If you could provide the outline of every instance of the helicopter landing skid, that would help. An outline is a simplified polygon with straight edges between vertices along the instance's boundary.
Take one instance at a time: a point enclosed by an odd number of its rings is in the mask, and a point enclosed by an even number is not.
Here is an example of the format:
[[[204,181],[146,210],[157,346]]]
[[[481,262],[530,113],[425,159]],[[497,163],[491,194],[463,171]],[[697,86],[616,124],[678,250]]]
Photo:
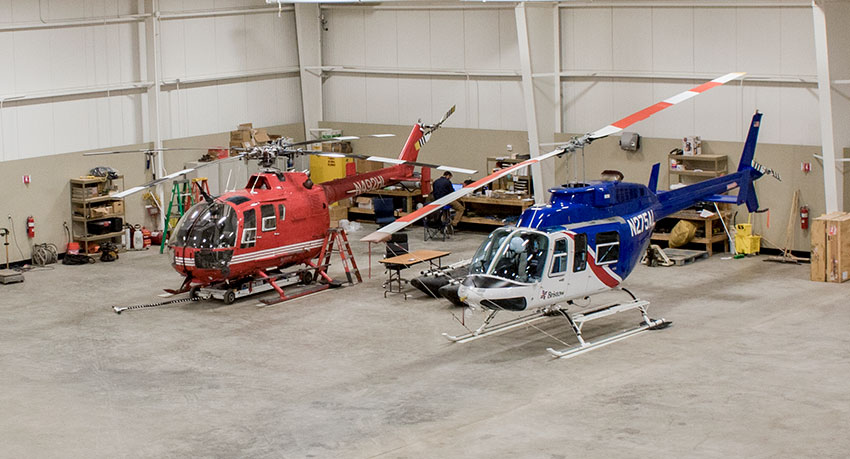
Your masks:
[[[476,340],[480,338],[503,332],[519,327],[527,325],[545,318],[553,314],[553,310],[549,309],[539,309],[538,311],[504,322],[491,326],[490,323],[496,315],[499,310],[492,310],[487,317],[484,322],[478,329],[466,334],[455,336],[444,333],[442,335],[452,342],[461,344]]]
[[[561,350],[556,350],[552,348],[547,348],[548,352],[556,358],[570,358],[600,347],[634,336],[648,330],[654,330],[666,328],[673,323],[662,318],[658,319],[650,319],[646,311],[649,301],[635,299],[629,302],[612,304],[593,310],[572,315],[564,309],[558,309],[559,313],[568,321],[579,342],[578,346]],[[595,341],[587,341],[583,338],[581,330],[584,324],[590,321],[632,309],[639,309],[643,320],[638,327],[620,332]]]
[[[540,320],[556,315],[564,317],[569,323],[579,342],[578,347],[559,350],[551,348],[546,349],[549,353],[558,358],[569,358],[641,333],[645,331],[665,328],[673,323],[664,319],[650,319],[646,311],[649,301],[633,299],[630,301],[611,304],[580,313],[570,314],[565,308],[558,306],[542,308],[533,313],[491,326],[490,324],[500,310],[491,310],[481,326],[477,329],[469,333],[456,336],[443,333],[444,337],[455,343],[466,343],[481,338],[531,324]],[[582,335],[582,326],[589,321],[637,308],[642,316],[643,320],[638,327],[594,341],[586,341]]]

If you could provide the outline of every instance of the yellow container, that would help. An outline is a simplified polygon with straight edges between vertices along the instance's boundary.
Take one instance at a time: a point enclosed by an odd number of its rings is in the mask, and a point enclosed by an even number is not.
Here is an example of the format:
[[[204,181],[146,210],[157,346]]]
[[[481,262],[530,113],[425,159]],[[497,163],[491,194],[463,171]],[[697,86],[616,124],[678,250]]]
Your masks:
[[[737,235],[747,236],[751,236],[752,234],[752,225],[748,223],[744,224],[737,224],[736,227],[736,237],[737,239]]]
[[[735,245],[736,253],[741,254],[752,254],[760,252],[760,244],[761,236],[757,235],[745,235],[738,232],[735,237]]]
[[[336,179],[346,177],[346,164],[355,161],[351,158],[339,158],[320,156],[310,156],[310,172],[311,180],[315,183],[321,183]]]

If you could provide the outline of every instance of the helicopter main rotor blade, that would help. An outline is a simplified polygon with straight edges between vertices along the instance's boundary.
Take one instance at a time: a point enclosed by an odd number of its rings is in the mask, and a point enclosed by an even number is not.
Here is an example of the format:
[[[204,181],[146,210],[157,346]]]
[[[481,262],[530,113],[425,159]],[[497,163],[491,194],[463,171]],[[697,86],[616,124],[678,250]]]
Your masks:
[[[708,90],[721,85],[745,75],[745,72],[733,72],[722,76],[683,92],[675,95],[632,114],[598,130],[588,134],[588,138],[591,140],[599,139],[622,131],[627,127],[637,122],[645,119],[660,111],[696,96]]]
[[[574,151],[596,139],[602,138],[617,132],[664,109],[700,94],[712,88],[744,75],[746,73],[730,73],[689,90],[659,102],[600,129],[564,143],[560,148],[500,170],[493,173],[475,182],[432,202],[413,212],[396,220],[361,239],[365,242],[382,242],[388,240],[391,235],[448,204],[460,198],[470,194],[475,190],[517,170],[550,158]]]
[[[111,196],[117,198],[122,198],[136,193],[174,179],[178,177],[208,166],[234,160],[240,159],[248,153],[243,153],[239,155],[221,159],[204,163],[192,168],[184,169],[135,187],[120,192]]]
[[[83,156],[92,156],[105,155],[129,153],[149,153],[165,151],[200,151],[212,149],[231,149],[227,147],[167,147],[169,148],[149,149],[119,150],[98,152],[83,153]]]
[[[387,163],[397,165],[402,164],[414,166],[426,167],[444,171],[454,172],[471,175],[478,171],[464,168],[427,163],[415,161],[407,161],[396,158],[383,157],[350,153],[331,152],[311,150],[303,150],[299,149],[291,152],[284,151],[284,153],[299,154],[337,158],[352,158],[375,162]]]
[[[370,135],[343,136],[326,139],[315,139],[291,143],[283,144],[282,147],[287,148],[297,146],[307,145],[328,142],[333,143],[354,140],[358,140],[362,138],[382,138],[395,137],[395,134],[372,134]]]

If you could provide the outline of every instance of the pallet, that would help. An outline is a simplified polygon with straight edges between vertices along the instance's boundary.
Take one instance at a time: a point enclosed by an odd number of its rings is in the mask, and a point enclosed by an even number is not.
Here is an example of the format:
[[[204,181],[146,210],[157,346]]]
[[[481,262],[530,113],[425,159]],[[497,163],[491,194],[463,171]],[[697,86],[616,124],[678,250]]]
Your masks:
[[[674,262],[676,266],[683,266],[694,262],[700,259],[709,257],[709,253],[707,251],[691,250],[671,248],[662,249],[669,259]]]

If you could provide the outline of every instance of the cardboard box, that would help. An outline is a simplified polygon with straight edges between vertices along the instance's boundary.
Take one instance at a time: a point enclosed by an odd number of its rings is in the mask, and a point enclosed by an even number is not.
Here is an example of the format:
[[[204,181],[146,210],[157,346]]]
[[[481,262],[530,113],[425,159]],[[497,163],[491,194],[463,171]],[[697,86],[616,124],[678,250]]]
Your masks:
[[[113,201],[112,205],[113,211],[113,213],[118,214],[123,214],[124,212],[124,202],[122,201]]]
[[[90,214],[88,218],[99,218],[104,217],[112,213],[112,206],[102,206],[100,207],[93,207],[89,209],[89,214]]]
[[[331,152],[348,153],[353,153],[353,148],[350,141],[344,141],[343,142],[339,142],[331,144]]]
[[[843,212],[826,214],[812,220],[811,231],[811,280],[816,281],[823,281],[840,283],[850,280],[850,214]]]
[[[261,128],[252,130],[253,140],[258,143],[266,143],[271,140],[265,128]]]
[[[356,168],[357,174],[365,173],[378,170],[383,168],[384,164],[380,162],[363,160],[359,159],[355,159]]]
[[[373,206],[372,199],[368,197],[357,197],[356,199],[355,197],[355,202],[358,208],[367,209],[373,209]]]
[[[330,224],[331,227],[339,227],[339,221],[343,219],[347,219],[348,215],[348,207],[333,206],[329,208]]]
[[[238,125],[238,130],[243,131],[250,131],[254,128],[253,127],[252,123],[244,123]]]
[[[99,186],[86,186],[84,187],[76,187],[72,188],[72,197],[82,199],[99,196]]]
[[[353,203],[351,198],[347,198],[337,202],[336,205],[340,207],[344,207],[347,208],[352,207]]]
[[[231,142],[236,141],[236,142],[249,141],[251,140],[251,131],[245,130],[230,131],[230,136]]]

